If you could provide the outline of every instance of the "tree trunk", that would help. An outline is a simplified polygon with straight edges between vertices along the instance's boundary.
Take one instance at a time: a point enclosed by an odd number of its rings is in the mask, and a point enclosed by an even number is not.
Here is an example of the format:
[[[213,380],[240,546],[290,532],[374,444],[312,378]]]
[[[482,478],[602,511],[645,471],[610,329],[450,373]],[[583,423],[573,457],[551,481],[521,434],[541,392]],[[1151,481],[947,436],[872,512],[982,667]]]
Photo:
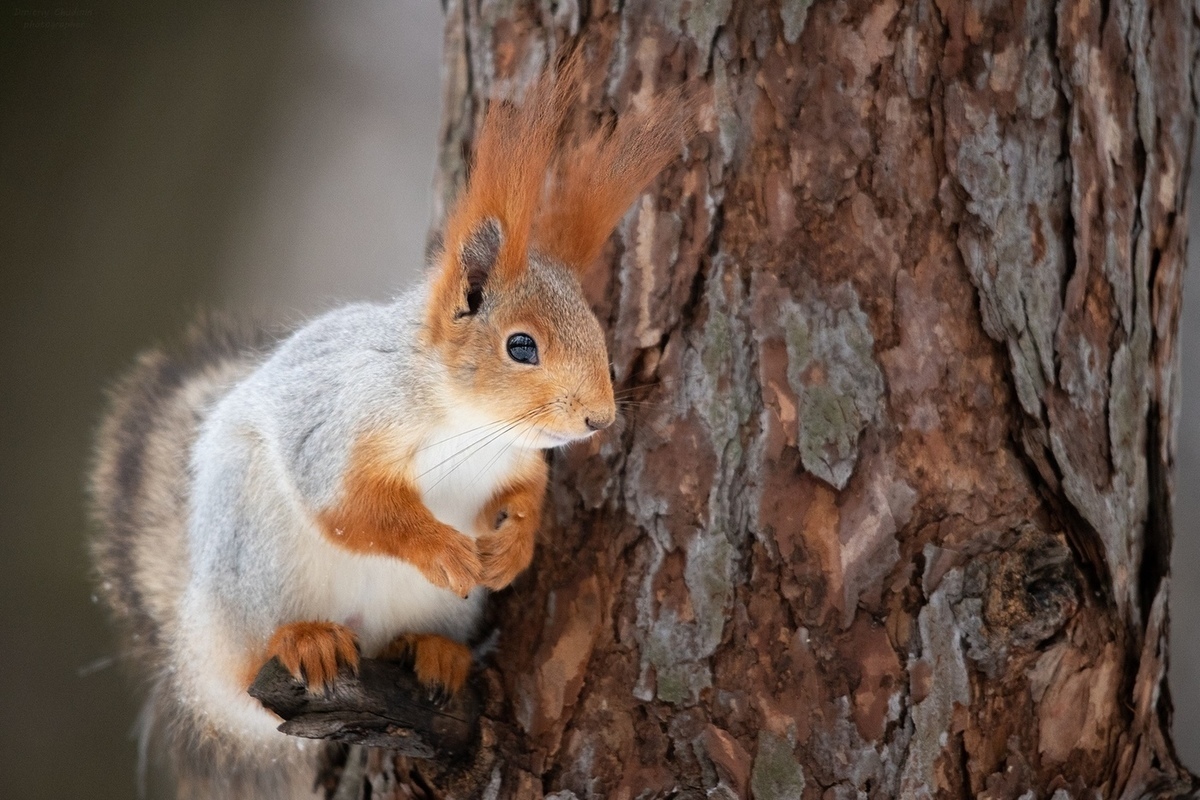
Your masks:
[[[462,182],[469,143],[487,99],[515,97],[557,49],[577,33],[586,44],[590,91],[579,121],[619,115],[645,93],[697,79],[705,85],[703,132],[630,212],[585,286],[606,330],[625,415],[612,436],[554,455],[547,519],[533,570],[496,599],[501,640],[485,676],[489,696],[480,754],[466,773],[450,779],[437,764],[376,759],[372,796],[620,798],[1171,797],[1196,785],[1173,754],[1165,667],[1175,419],[1179,408],[1176,334],[1186,239],[1185,189],[1194,119],[1192,88],[1198,38],[1192,6],[1181,2],[820,2],[556,2],[451,0],[447,12],[443,203]]]

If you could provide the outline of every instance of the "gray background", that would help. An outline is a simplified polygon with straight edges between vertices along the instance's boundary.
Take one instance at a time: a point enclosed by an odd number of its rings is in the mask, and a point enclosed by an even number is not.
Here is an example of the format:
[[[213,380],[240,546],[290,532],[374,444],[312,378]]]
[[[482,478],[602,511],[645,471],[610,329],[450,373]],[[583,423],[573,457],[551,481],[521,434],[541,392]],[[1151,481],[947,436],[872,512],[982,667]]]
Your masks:
[[[5,7],[0,16],[0,304],[0,725],[0,798],[129,798],[134,796],[133,707],[120,670],[109,665],[113,641],[103,613],[92,601],[83,542],[87,528],[80,491],[104,388],[143,347],[174,338],[200,308],[231,308],[250,315],[297,320],[343,300],[388,297],[419,272],[429,220],[440,101],[441,10],[436,0],[291,4],[258,1],[169,11],[151,3],[107,8],[85,5]]]
[[[79,493],[104,387],[142,347],[173,338],[200,308],[224,308],[273,319],[296,320],[342,300],[389,297],[419,270],[432,201],[430,189],[439,119],[441,16],[436,0],[355,2],[215,4],[171,12],[152,2],[118,6],[18,4],[0,14],[0,414],[0,797],[130,797],[134,795],[133,707],[112,656],[111,637],[102,612],[91,601],[83,543],[87,525]],[[1197,475],[1200,470],[1200,284],[1189,278],[1183,323],[1184,403],[1180,432],[1171,678],[1176,705],[1176,741],[1187,764],[1200,770],[1200,645],[1193,633],[1200,602]]]

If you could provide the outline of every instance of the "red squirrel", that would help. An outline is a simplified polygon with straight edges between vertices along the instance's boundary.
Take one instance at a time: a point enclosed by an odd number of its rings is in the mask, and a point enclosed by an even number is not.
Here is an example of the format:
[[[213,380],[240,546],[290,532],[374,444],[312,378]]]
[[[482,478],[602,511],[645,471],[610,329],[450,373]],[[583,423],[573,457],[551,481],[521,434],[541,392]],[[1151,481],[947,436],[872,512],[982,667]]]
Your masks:
[[[534,83],[520,105],[493,101],[478,134],[468,185],[445,222],[441,247],[425,280],[389,304],[352,304],[324,314],[276,342],[210,326],[194,333],[182,353],[148,352],[114,389],[111,409],[100,430],[90,487],[101,532],[92,545],[103,596],[126,631],[127,650],[143,674],[149,697],[141,721],[142,744],[160,744],[183,797],[310,797],[316,745],[277,732],[279,720],[246,693],[262,664],[275,656],[312,691],[321,691],[363,656],[410,658],[421,682],[451,693],[460,690],[472,666],[467,642],[476,632],[488,589],[502,589],[531,563],[548,478],[544,450],[584,439],[614,422],[615,404],[603,332],[582,293],[577,276],[593,262],[633,199],[679,150],[691,122],[680,95],[658,95],[608,127],[571,142],[562,134],[581,91],[583,63],[578,57]]]

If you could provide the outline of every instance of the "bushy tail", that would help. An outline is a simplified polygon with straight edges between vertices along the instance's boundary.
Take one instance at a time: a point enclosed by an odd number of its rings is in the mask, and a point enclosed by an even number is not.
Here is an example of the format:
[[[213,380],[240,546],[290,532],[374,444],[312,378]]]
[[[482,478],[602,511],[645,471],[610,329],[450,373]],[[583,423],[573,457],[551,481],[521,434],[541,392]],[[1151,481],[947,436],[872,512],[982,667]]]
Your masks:
[[[186,536],[189,454],[207,410],[272,348],[275,338],[264,333],[248,331],[216,318],[206,318],[192,326],[181,349],[158,349],[141,354],[133,368],[110,390],[110,407],[99,429],[90,477],[91,511],[98,530],[90,544],[98,591],[116,619],[122,635],[121,655],[147,693],[147,704],[140,718],[144,749],[150,736],[161,736],[170,706],[179,703],[169,679],[168,652],[177,625],[178,605],[189,575]]]

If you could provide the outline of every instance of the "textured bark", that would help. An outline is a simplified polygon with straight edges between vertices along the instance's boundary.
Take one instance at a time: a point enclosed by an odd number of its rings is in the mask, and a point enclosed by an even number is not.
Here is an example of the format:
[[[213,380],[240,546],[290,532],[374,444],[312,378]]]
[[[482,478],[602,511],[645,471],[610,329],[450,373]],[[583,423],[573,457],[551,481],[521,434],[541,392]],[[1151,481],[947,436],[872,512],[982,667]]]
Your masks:
[[[440,183],[444,203],[465,175],[464,155],[487,98],[515,97],[568,37],[582,37],[592,69],[580,122],[622,113],[646,93],[692,79],[704,83],[704,131],[628,215],[585,288],[606,327],[620,394],[632,400],[612,435],[554,456],[547,519],[534,568],[496,601],[502,638],[487,670],[483,746],[471,768],[449,783],[435,765],[401,761],[365,779],[379,796],[802,798],[1171,796],[1195,786],[1172,752],[1165,668],[1174,427],[1179,406],[1176,340],[1185,239],[1184,193],[1193,125],[1197,28],[1193,8],[1181,2],[771,2],[553,2],[454,0],[447,5],[446,110]]]

